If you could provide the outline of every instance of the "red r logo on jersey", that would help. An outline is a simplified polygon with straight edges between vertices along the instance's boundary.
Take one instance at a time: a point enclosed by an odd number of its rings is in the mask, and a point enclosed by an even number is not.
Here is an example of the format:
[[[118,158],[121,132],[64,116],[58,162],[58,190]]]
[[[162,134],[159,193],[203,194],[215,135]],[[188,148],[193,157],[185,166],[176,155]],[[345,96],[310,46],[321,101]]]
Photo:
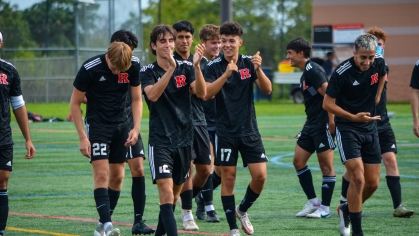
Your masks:
[[[118,76],[118,83],[129,83],[130,81],[128,79],[128,73],[119,73]]]
[[[374,83],[378,83],[378,73],[375,73],[375,74],[371,76],[371,85],[376,84]]]
[[[9,84],[7,80],[7,75],[5,74],[0,74],[0,84],[4,84],[5,85]]]
[[[304,91],[305,90],[310,87],[308,86],[306,86],[305,81],[304,79],[303,83],[303,87],[302,85]]]
[[[177,88],[182,88],[180,87],[186,86],[187,82],[186,84],[186,77],[183,75],[179,75],[181,76],[175,76],[176,84]]]
[[[249,74],[249,69],[246,68],[244,69],[239,70],[240,76],[241,76],[241,80],[244,80],[251,77],[250,72]]]

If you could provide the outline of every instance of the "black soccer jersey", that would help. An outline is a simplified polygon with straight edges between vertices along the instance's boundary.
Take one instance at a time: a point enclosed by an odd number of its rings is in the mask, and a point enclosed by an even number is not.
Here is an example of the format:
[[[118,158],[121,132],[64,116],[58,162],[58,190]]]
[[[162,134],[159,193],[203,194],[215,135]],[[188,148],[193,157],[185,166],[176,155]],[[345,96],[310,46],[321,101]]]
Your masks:
[[[130,121],[131,114],[131,110],[127,108],[126,104],[130,95],[130,86],[140,86],[139,72],[140,68],[139,59],[136,57],[132,57],[132,65],[128,71],[120,73],[116,75],[112,73],[107,64],[105,58],[105,54],[102,54],[89,59],[83,64],[78,73],[73,84],[75,88],[83,92],[86,92],[87,103],[86,122],[91,125],[109,126],[122,125]]]
[[[387,74],[385,78],[385,83],[380,100],[381,101],[377,104],[376,109],[377,115],[380,115],[382,119],[377,121],[377,126],[378,130],[383,129],[391,128],[387,111],[386,104],[387,104],[386,89],[388,78],[389,69],[387,65],[386,66],[386,70]]]
[[[198,126],[205,125],[207,124],[205,118],[203,104],[203,100],[199,98],[194,94],[193,93],[191,98],[192,102],[192,111],[193,125]],[[185,60],[175,51],[173,55],[175,59],[181,61]],[[193,63],[193,55],[191,52],[187,60],[188,61],[192,63]]]
[[[172,76],[170,81],[162,94],[155,103],[150,101],[144,92],[144,96],[150,112],[149,129],[149,144],[152,146],[158,146],[174,148],[192,145],[193,141],[193,131],[191,97],[189,91],[190,85],[195,79],[195,71],[191,62],[176,60],[177,66]],[[155,62],[143,67],[140,72],[142,88],[143,90],[148,86],[154,84],[167,72]]]
[[[367,71],[361,71],[356,65],[353,57],[350,58],[340,63],[333,73],[326,90],[326,94],[333,98],[336,98],[336,104],[346,111],[352,114],[356,114],[360,112],[370,112],[371,116],[376,116],[377,114],[375,108],[375,97],[377,93],[378,85],[378,79],[386,74],[385,62],[381,55],[376,54],[374,62]],[[336,115],[335,120],[336,125],[341,131],[346,130],[351,130],[366,133],[374,133],[376,130],[376,122],[353,122],[337,116]]]
[[[10,63],[1,59],[0,60],[0,101],[1,105],[0,122],[0,146],[4,146],[13,144],[10,123],[11,116],[10,111],[10,96],[18,96],[22,95],[20,83],[20,78],[18,73],[15,67]]]
[[[216,105],[215,98],[205,101],[204,100],[202,104],[204,109],[205,119],[207,124],[208,130],[215,130],[216,124]],[[205,75],[205,68],[206,68],[208,63],[209,63],[208,59],[205,57],[203,57],[200,64],[201,72],[202,70],[203,75]]]
[[[257,77],[253,64],[250,60],[252,56],[239,55],[237,63],[239,72],[232,72],[232,74],[227,80],[215,97],[216,101],[217,121],[217,135],[222,136],[241,137],[259,133],[257,125],[255,110],[254,105],[253,85]],[[212,82],[218,79],[225,72],[229,62],[223,57],[219,57],[207,64],[204,77],[207,82]]]
[[[381,55],[376,54],[374,62],[367,71],[361,71],[356,65],[353,57],[342,62],[339,65],[332,74],[326,92],[329,96],[336,99],[336,104],[346,111],[352,114],[356,114],[360,112],[370,112],[371,116],[376,116],[375,96],[376,96],[380,76],[384,76],[386,73],[385,62]],[[337,116],[335,118],[336,124],[341,131],[346,130],[351,130],[366,133],[372,133],[376,131],[376,122],[353,122]]]
[[[316,63],[310,60],[308,60],[305,65],[305,69],[301,77],[300,82],[300,86],[303,91],[305,110],[307,117],[306,124],[321,124],[323,125],[328,122],[328,115],[326,111],[322,108],[323,100],[323,96],[317,91],[324,83],[328,82],[327,76],[323,68]]]
[[[415,65],[414,70],[413,68],[412,75],[410,84],[410,88],[411,87],[415,89],[419,89],[419,60],[418,60]]]

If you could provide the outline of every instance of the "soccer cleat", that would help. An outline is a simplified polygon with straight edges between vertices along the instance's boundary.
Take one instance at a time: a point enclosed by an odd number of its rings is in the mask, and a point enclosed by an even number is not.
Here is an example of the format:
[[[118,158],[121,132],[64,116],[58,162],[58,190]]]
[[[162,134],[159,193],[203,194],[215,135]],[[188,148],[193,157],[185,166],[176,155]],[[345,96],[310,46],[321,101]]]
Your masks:
[[[340,199],[340,204],[342,204],[347,203],[347,199],[345,197],[341,196]]]
[[[342,206],[346,204],[341,204],[340,206],[339,204],[337,209],[340,220],[339,231],[341,236],[350,236],[350,222],[349,213],[342,210]]]
[[[234,229],[230,230],[230,236],[240,236],[241,235],[238,229]]]
[[[94,230],[94,235],[92,236],[105,236],[105,232],[104,225],[100,222],[99,222],[95,231]]]
[[[242,227],[243,230],[246,234],[251,235],[254,233],[253,227],[249,219],[247,212],[246,212],[242,215],[238,212],[239,208],[239,206],[238,204],[235,210],[236,212],[236,217],[240,220]]]
[[[197,219],[201,220],[205,220],[205,217],[206,215],[204,202],[202,198],[201,194],[199,194],[195,197],[195,201],[197,205],[196,213]]]
[[[115,228],[111,225],[109,225],[105,230],[105,235],[108,236],[120,236],[120,230],[117,228]]]
[[[199,228],[196,224],[194,220],[185,220],[187,221],[183,221],[183,226],[184,230],[189,231],[198,231],[199,229]]]
[[[140,221],[140,222],[133,225],[132,230],[132,234],[135,235],[140,234],[138,235],[144,234],[144,235],[148,234],[152,234],[156,231],[155,230],[149,227],[144,223],[146,221],[144,220],[145,221]]]
[[[212,223],[218,222],[220,221],[218,217],[217,216],[215,211],[210,211],[206,213],[207,215],[206,221],[209,222],[214,222]]]
[[[326,211],[322,209],[324,208],[319,207],[316,211],[312,213],[307,215],[306,217],[309,218],[329,218],[331,217],[331,213],[330,212],[326,212]]]
[[[411,210],[406,209],[406,205],[402,204],[401,204],[394,210],[393,215],[395,217],[408,218],[412,216],[413,214],[414,216],[414,212],[415,211]]]
[[[314,205],[309,202],[310,203],[307,203],[301,211],[296,214],[297,217],[306,217],[307,215],[312,213],[316,211],[320,206],[320,204]]]

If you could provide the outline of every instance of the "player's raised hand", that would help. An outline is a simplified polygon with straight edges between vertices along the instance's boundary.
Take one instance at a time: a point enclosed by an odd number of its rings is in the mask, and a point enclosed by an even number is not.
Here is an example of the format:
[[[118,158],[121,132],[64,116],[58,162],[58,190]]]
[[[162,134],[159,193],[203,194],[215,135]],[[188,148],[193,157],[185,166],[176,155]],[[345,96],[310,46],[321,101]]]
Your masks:
[[[371,117],[369,112],[359,112],[361,113],[357,113],[352,121],[355,122],[368,122],[376,120],[381,120],[381,117],[379,116],[375,116]]]
[[[168,54],[166,56],[168,62],[170,67],[175,68],[176,66],[176,62],[173,56],[173,48],[169,48],[168,52],[167,50]]]
[[[252,56],[251,61],[253,63],[255,70],[257,70],[261,67],[262,61],[262,56],[261,58],[260,53],[259,51],[254,55]]]
[[[195,53],[193,58],[193,62],[194,66],[198,66],[199,65],[204,53],[205,49],[205,45],[203,44],[197,44],[195,47]]]
[[[236,62],[235,64],[233,60],[231,60],[231,61],[228,65],[226,69],[225,73],[227,77],[230,77],[233,71],[238,72],[238,68]]]

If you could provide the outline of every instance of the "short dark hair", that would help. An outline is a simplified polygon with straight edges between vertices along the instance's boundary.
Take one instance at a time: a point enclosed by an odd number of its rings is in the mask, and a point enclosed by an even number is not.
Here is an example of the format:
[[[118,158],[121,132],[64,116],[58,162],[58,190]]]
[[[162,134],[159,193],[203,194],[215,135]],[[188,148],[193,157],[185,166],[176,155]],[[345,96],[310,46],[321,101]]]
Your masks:
[[[299,38],[295,38],[289,42],[287,46],[287,50],[293,50],[297,53],[303,51],[305,59],[310,57],[311,48],[311,44],[307,41],[305,39]]]
[[[115,42],[123,42],[129,45],[132,49],[137,48],[138,44],[138,38],[130,31],[123,29],[122,29],[113,33],[113,34],[111,37],[110,43]]]
[[[193,36],[194,32],[194,27],[191,22],[190,22],[186,20],[182,20],[173,24],[173,27],[177,32],[184,31],[191,33]]]
[[[328,57],[333,55],[335,53],[333,52],[327,52],[326,56]]]
[[[220,35],[229,35],[242,37],[243,33],[243,29],[239,23],[231,21],[227,21],[222,24],[220,28]]]
[[[153,55],[156,55],[156,51],[151,47],[151,43],[154,43],[156,46],[156,44],[160,37],[166,35],[164,34],[168,33],[172,34],[175,39],[176,37],[176,31],[172,26],[165,24],[162,24],[155,26],[150,34],[150,41],[149,45],[152,51]]]

